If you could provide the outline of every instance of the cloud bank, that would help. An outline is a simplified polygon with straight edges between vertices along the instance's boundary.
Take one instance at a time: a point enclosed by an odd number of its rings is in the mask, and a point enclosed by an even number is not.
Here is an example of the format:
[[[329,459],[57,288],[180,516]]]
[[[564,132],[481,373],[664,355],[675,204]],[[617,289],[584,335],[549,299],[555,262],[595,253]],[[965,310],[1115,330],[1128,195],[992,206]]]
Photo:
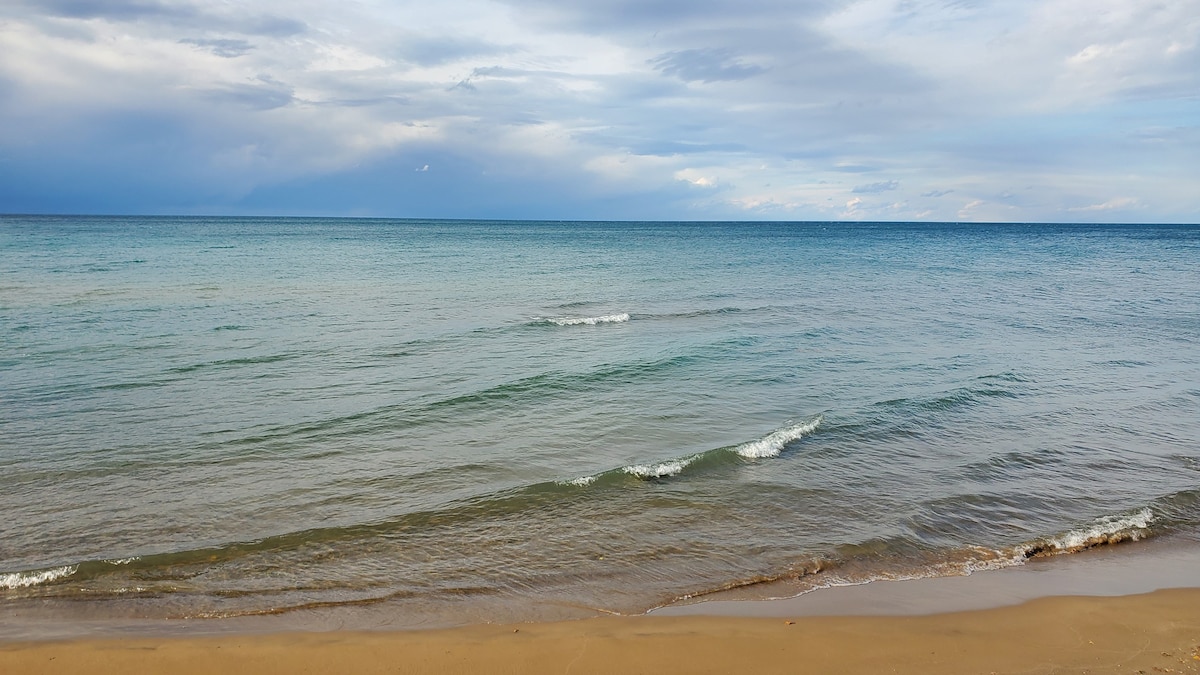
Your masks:
[[[1198,222],[1200,213],[1200,0],[1156,4],[1125,0],[960,1],[888,0],[647,0],[449,0],[440,4],[362,0],[355,3],[261,0],[232,4],[166,0],[18,0],[0,7],[0,212],[247,213],[519,218],[806,219]]]

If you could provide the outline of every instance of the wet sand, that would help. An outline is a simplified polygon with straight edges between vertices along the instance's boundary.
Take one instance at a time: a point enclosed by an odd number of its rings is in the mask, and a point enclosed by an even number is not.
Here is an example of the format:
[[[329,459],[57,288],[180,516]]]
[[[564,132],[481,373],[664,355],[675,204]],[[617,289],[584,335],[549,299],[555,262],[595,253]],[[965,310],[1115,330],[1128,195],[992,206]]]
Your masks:
[[[0,645],[0,673],[199,673],[222,672],[273,673],[733,673],[1200,673],[1200,589],[1176,589],[1135,596],[1042,598],[1021,605],[959,613],[895,617],[800,617],[794,618],[682,616],[609,617],[547,624],[487,625],[442,630],[383,633],[342,632],[178,638],[104,639]]]
[[[661,616],[705,615],[775,617],[857,615],[911,615],[953,612],[1001,607],[1050,596],[1113,596],[1142,594],[1168,588],[1200,588],[1200,543],[1191,538],[1163,538],[1099,547],[1074,554],[1032,559],[1021,565],[964,576],[937,577],[824,588],[801,594],[788,582],[760,585],[702,597],[699,602],[671,605],[651,612]]]
[[[132,634],[59,640],[0,641],[0,673],[198,673],[221,672],[284,673],[733,673],[1200,673],[1200,547],[1191,539],[1119,545],[968,576],[888,582],[825,589],[781,600],[748,600],[788,591],[786,584],[751,588],[711,597],[709,602],[672,606],[639,616],[401,631],[323,630],[321,622],[188,624],[189,634],[145,632],[149,624],[131,625]],[[352,622],[352,626],[381,626],[373,613]]]

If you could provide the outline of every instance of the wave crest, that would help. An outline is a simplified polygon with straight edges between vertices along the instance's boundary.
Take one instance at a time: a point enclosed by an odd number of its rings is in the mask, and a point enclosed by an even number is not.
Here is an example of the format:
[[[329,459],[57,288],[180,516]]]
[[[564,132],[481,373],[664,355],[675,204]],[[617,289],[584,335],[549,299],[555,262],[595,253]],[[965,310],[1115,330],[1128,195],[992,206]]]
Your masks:
[[[1148,535],[1150,526],[1154,521],[1154,515],[1148,507],[1133,514],[1122,516],[1108,516],[1097,519],[1091,526],[1070,531],[1061,535],[1028,543],[1021,547],[1020,552],[1024,558],[1043,557],[1076,552],[1100,546],[1140,540]]]
[[[0,574],[0,588],[11,590],[46,584],[72,575],[79,569],[76,564],[48,569]]]
[[[647,465],[634,465],[623,467],[622,472],[644,479],[654,479],[675,476],[681,473],[688,466],[700,458],[698,454],[690,457]]]
[[[595,325],[609,323],[622,323],[630,321],[631,317],[628,313],[615,314],[592,317],[580,317],[552,318],[540,320],[542,322],[552,324],[558,326]]]
[[[747,458],[765,458],[778,456],[786,445],[811,433],[819,427],[823,418],[819,416],[813,420],[779,429],[757,440],[739,445],[734,448],[734,453]]]

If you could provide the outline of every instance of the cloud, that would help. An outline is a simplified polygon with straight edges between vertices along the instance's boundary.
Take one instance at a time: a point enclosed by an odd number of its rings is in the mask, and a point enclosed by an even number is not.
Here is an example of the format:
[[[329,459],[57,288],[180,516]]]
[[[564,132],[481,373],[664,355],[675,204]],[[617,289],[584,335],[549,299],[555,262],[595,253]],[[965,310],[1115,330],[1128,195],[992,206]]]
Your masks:
[[[1104,217],[1193,222],[1200,218],[1200,128],[1195,119],[1195,92],[1200,90],[1200,1],[1068,0],[1006,3],[995,0],[748,0],[738,4],[708,0],[450,0],[435,5],[401,2],[330,5],[309,0],[202,3],[195,0],[18,0],[0,7],[0,201],[0,211],[25,210],[270,209],[458,216],[565,217],[785,218],[1008,219],[1039,221]],[[377,196],[355,186],[384,188],[401,177],[406,198]]]
[[[197,90],[207,99],[223,106],[231,105],[259,110],[269,110],[287,105],[293,101],[293,92],[291,88],[265,77],[254,83],[233,83],[211,88],[206,88]]]
[[[237,7],[224,7],[201,3],[177,2],[161,2],[153,0],[41,0],[37,2],[25,0],[26,16],[47,16],[67,19],[100,20],[113,23],[135,23],[168,25],[191,31],[218,30],[243,34],[276,37],[287,37],[305,32],[308,26],[302,21],[286,16],[287,6],[281,6],[281,13],[245,13]]]
[[[705,49],[701,48],[666,53],[649,60],[650,64],[664,74],[677,77],[685,81],[711,82],[747,79],[763,72],[764,68],[755,65],[742,63],[729,49]]]
[[[894,179],[889,181],[877,182],[863,185],[859,185],[852,188],[851,192],[857,194],[872,194],[895,190],[899,187],[899,182]]]
[[[966,203],[957,211],[957,218],[961,220],[967,220],[972,218],[974,211],[985,204],[985,201],[976,199]]]
[[[31,7],[42,10],[51,15],[72,18],[94,19],[99,18],[115,21],[132,21],[161,18],[184,19],[194,17],[197,13],[194,8],[188,5],[172,4],[150,0],[45,0],[35,3],[28,3]]]
[[[695,169],[689,168],[675,172],[674,176],[676,180],[686,182],[694,186],[705,188],[712,188],[717,186],[718,182],[716,178],[712,176]]]
[[[1098,212],[1133,208],[1139,206],[1139,200],[1131,197],[1117,197],[1101,203],[1080,207],[1076,207],[1068,209],[1069,211],[1082,212]]]
[[[397,45],[394,50],[398,58],[416,65],[429,67],[477,58],[502,56],[520,50],[513,46],[496,44],[486,40],[472,39],[461,36],[430,36],[408,31],[397,36]]]
[[[190,44],[207,50],[217,56],[225,58],[235,58],[246,54],[252,50],[253,46],[245,40],[237,39],[211,39],[183,38],[178,41],[183,44]]]
[[[604,2],[589,0],[511,0],[508,4],[532,17],[540,26],[587,33],[620,34],[632,33],[644,35],[658,31],[709,29],[741,25],[767,25],[783,19],[798,21],[822,15],[840,3],[827,0],[744,0],[738,3],[720,2],[712,0],[611,0]]]

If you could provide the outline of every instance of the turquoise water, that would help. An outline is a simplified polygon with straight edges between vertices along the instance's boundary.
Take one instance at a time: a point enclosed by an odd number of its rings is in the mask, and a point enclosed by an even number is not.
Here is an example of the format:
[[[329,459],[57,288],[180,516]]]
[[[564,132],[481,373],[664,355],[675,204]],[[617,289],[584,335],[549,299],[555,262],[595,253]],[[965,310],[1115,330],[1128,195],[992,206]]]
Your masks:
[[[0,634],[32,613],[158,619],[233,616],[370,605],[403,626],[485,615],[529,619],[569,611],[633,612],[725,588],[784,578],[806,588],[907,576],[960,574],[1145,536],[1200,541],[1200,227],[805,223],[559,223],[379,220],[27,217],[0,217]]]

